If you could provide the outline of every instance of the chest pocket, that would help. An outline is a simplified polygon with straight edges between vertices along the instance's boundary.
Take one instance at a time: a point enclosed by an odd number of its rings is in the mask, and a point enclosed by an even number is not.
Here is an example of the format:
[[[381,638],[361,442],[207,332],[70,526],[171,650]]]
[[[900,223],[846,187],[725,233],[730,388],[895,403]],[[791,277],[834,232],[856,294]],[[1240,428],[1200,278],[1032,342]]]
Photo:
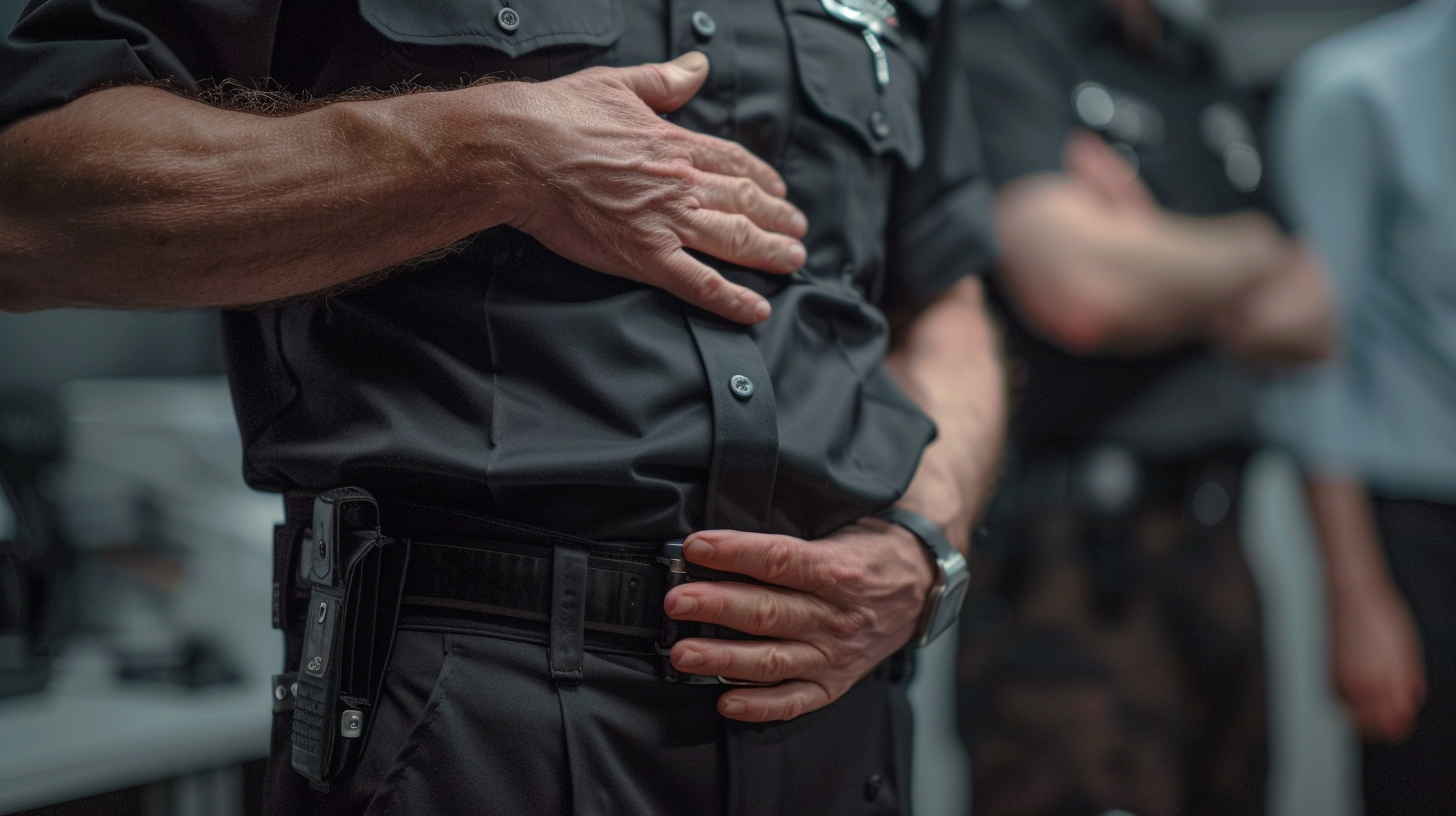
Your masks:
[[[830,16],[821,0],[782,0],[801,85],[813,108],[822,116],[854,132],[874,155],[896,154],[911,169],[923,160],[924,140],[919,111],[920,85],[929,60],[924,46],[902,21],[898,36],[868,36],[865,28]],[[941,0],[901,0],[901,14],[911,13],[926,21],[936,14]]]
[[[450,46],[486,46],[513,59],[547,47],[564,45],[598,47],[611,46],[621,36],[624,26],[621,0],[359,0],[362,17],[389,40],[410,45]]]

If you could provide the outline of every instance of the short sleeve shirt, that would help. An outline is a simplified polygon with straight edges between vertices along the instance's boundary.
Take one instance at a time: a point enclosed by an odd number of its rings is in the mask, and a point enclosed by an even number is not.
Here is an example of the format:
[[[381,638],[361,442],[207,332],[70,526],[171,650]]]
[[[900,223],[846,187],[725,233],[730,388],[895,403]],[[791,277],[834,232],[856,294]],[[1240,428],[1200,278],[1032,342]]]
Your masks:
[[[1098,134],[1127,158],[1162,207],[1185,215],[1206,216],[1266,205],[1258,111],[1249,96],[1223,83],[1210,53],[1200,41],[1168,23],[1160,45],[1146,53],[1127,44],[1117,13],[1103,0],[1035,0],[1020,10],[983,2],[961,31],[975,115],[980,127],[988,176],[997,187],[1040,173],[1060,173],[1066,139],[1078,128]],[[1249,441],[1253,425],[1250,377],[1230,362],[1194,346],[1143,357],[1074,355],[1060,350],[1013,320],[1007,344],[1024,381],[1014,435],[1023,448],[1066,448],[1106,441],[1123,443],[1150,455],[1175,455]]]
[[[938,0],[899,0],[873,52],[863,29],[835,16],[821,0],[425,0],[170,0],[33,0],[0,48],[0,125],[106,85],[166,79],[185,91],[226,80],[320,97],[360,88],[387,89],[403,83],[447,88],[488,76],[544,81],[592,66],[627,66],[703,50],[713,65],[704,90],[669,119],[689,129],[738,141],[778,169],[810,223],[805,267],[784,278],[708,260],[730,278],[768,296],[774,316],[753,328],[727,323],[656,290],[574,264],[507,226],[476,234],[463,251],[353,291],[225,314],[227,353],[250,485],[273,491],[359,485],[378,494],[478,512],[604,541],[650,543],[710,526],[816,536],[895,500],[906,486],[935,427],[884,371],[889,308],[918,308],[990,261],[989,190],[982,176],[963,76],[953,73]]]

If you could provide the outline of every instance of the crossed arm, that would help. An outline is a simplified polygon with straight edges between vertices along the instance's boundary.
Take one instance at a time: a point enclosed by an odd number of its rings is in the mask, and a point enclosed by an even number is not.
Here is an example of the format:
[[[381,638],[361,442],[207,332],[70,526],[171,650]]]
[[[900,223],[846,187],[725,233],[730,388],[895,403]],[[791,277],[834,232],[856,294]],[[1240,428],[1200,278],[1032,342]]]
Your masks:
[[[1255,362],[1301,362],[1328,354],[1335,336],[1333,300],[1319,264],[1304,246],[1284,236],[1266,215],[1250,211],[1215,217],[1191,218],[1161,210],[1128,164],[1094,135],[1076,132],[1066,144],[1063,173],[1028,176],[1005,185],[997,194],[997,226],[1004,253],[1000,273],[1010,298],[1029,323],[1057,343],[1077,352],[1140,352],[1173,346],[1191,340],[1209,340]]]

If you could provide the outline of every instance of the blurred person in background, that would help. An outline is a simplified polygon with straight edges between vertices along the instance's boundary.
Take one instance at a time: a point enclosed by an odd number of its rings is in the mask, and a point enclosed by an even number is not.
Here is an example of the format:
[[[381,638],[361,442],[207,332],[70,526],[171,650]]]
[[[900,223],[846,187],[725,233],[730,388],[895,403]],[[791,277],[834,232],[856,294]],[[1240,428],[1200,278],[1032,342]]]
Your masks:
[[[1293,68],[1276,123],[1279,178],[1289,215],[1328,261],[1346,333],[1344,352],[1329,363],[1271,389],[1266,414],[1271,433],[1291,448],[1305,470],[1307,495],[1325,558],[1333,684],[1364,740],[1364,800],[1368,816],[1456,813],[1456,1],[1426,0],[1312,48]]]
[[[970,748],[976,816],[1008,814],[1249,814],[1264,812],[1267,732],[1259,599],[1239,541],[1239,477],[1255,439],[1255,367],[1317,358],[1329,352],[1334,332],[1328,286],[1314,257],[1268,213],[1257,111],[1248,96],[1228,86],[1200,38],[1143,0],[1038,0],[979,9],[963,30],[973,104],[996,193],[996,219],[1003,255],[996,277],[998,301],[1009,315],[1008,352],[1020,394],[1007,470],[973,568],[977,582],[962,624],[962,730]]]

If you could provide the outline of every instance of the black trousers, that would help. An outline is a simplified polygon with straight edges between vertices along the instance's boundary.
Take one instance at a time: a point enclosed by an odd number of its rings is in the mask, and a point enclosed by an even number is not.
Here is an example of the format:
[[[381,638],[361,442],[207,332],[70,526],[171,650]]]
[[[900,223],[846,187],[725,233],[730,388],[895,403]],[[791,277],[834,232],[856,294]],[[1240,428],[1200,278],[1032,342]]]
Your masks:
[[[663,683],[655,654],[621,649],[588,649],[581,684],[556,686],[551,678],[543,632],[408,616],[397,631],[394,655],[372,731],[353,771],[328,794],[308,793],[312,813],[333,814],[506,814],[528,816],[633,814],[754,816],[776,814],[908,814],[910,719],[905,679],[882,670],[863,681],[833,705],[789,722],[753,726],[726,720],[715,711],[716,699],[727,687]],[[287,753],[276,739],[269,775],[275,785],[292,784]],[[288,728],[285,714],[274,725]]]
[[[1422,641],[1428,694],[1411,738],[1399,746],[1368,744],[1363,748],[1363,783],[1367,816],[1425,816],[1429,814],[1456,814],[1456,505],[1376,497],[1374,504],[1377,525],[1395,584],[1410,606]]]

